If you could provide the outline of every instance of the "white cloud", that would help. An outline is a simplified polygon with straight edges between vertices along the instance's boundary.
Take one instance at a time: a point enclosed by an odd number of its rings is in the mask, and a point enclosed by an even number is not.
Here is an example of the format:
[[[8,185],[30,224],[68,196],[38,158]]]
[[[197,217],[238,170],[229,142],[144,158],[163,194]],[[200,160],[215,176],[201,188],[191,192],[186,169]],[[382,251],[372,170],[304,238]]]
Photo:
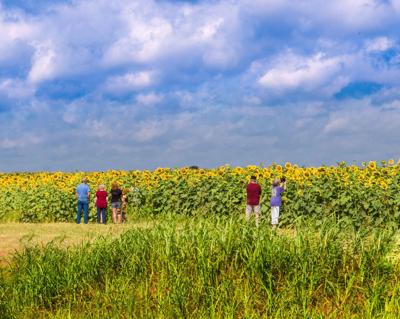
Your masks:
[[[383,1],[375,0],[343,0],[329,1],[315,0],[310,2],[306,1],[300,6],[299,4],[300,12],[316,22],[321,26],[333,28],[339,30],[344,30],[358,32],[371,30],[375,30],[386,24],[389,24],[396,19],[392,9],[389,5]],[[309,5],[304,5],[306,3]]]
[[[24,134],[23,136],[16,138],[6,138],[0,139],[0,149],[10,149],[23,148],[27,146],[34,145],[41,143],[42,139],[37,136],[33,134]]]
[[[338,75],[342,68],[342,64],[346,61],[344,57],[326,57],[321,52],[310,57],[305,57],[299,56],[289,53],[278,58],[276,62],[271,63],[272,66],[258,79],[258,83],[264,88],[281,92],[288,90],[301,89],[299,90],[310,91],[327,84],[332,81],[333,78]]]
[[[138,90],[149,87],[153,85],[157,82],[157,74],[153,71],[141,71],[134,73],[128,73],[120,76],[116,76],[110,77],[107,81],[105,85],[105,89],[110,92],[117,93],[123,93]]]
[[[47,80],[53,79],[55,76],[57,71],[57,67],[56,54],[54,50],[51,45],[38,45],[32,61],[32,66],[29,72],[28,78],[30,82],[35,83],[41,82]]]
[[[154,93],[155,92],[150,92],[152,93],[144,94],[139,94],[136,98],[137,103],[144,105],[152,105],[157,104],[162,102],[164,98],[163,95]]]
[[[392,5],[397,12],[400,13],[400,0],[390,0],[391,5]]]
[[[237,51],[232,48],[228,48],[223,46],[219,47],[221,48],[215,47],[206,51],[203,56],[203,61],[205,65],[215,68],[222,69],[228,69],[235,66],[238,62],[239,57],[238,56]]]
[[[333,114],[323,129],[324,133],[339,133],[342,131],[347,130],[352,121],[353,120],[349,117],[345,116],[341,116],[341,114]]]
[[[104,121],[99,120],[95,119],[90,119],[85,122],[85,130],[87,134],[96,138],[103,138],[108,136],[111,137],[115,132],[114,127],[108,123]]]
[[[150,120],[139,123],[136,127],[134,135],[133,135],[135,140],[142,143],[151,141],[152,140],[158,137],[163,135],[166,132],[167,128],[166,123],[156,120]]]
[[[169,68],[172,62],[178,65],[195,61],[200,66],[215,68],[227,68],[236,65],[238,58],[241,34],[238,10],[238,5],[224,2],[211,4],[207,3],[190,6],[189,5],[171,4],[161,6],[153,2],[146,2],[139,6],[135,6],[121,10],[120,18],[123,23],[125,31],[111,44],[104,54],[103,61],[105,65],[116,65],[134,63],[142,64],[149,63],[166,63]]]
[[[80,100],[76,100],[78,101],[73,101],[73,102],[66,105],[65,108],[64,112],[62,114],[62,119],[65,123],[70,124],[78,124],[82,116],[82,114],[84,110],[87,106],[85,102]]]
[[[0,61],[3,60],[12,59],[13,55],[17,53],[19,44],[20,45],[25,42],[29,42],[35,35],[37,31],[36,25],[27,21],[25,21],[23,16],[14,15],[11,20],[9,16],[8,18],[4,10],[3,12],[0,6]]]
[[[25,82],[25,81],[14,79],[3,79],[5,80],[0,80],[0,94],[3,94],[9,98],[14,99],[25,99],[33,96],[35,92],[35,88],[30,84]]]
[[[340,135],[338,136],[346,136],[351,140],[357,141],[357,139],[360,135],[369,137],[369,142],[374,139],[374,143],[379,142],[373,136],[383,140],[386,135],[388,140],[395,139],[396,134],[395,131],[398,131],[398,121],[400,121],[399,100],[392,100],[377,106],[372,105],[370,97],[366,99],[350,101],[341,107],[331,111],[322,131],[330,136]],[[386,94],[384,92],[377,95]]]
[[[0,14],[0,31],[2,35],[2,40],[0,43],[4,45],[6,43],[12,41],[21,40],[25,40],[30,38],[34,35],[35,31],[34,25],[20,20],[16,22],[8,22],[4,21]]]
[[[203,25],[198,28],[195,36],[205,41],[212,40],[215,36],[220,28],[223,24],[224,23],[224,19],[220,17],[220,18],[217,19],[213,21],[209,21]]]
[[[377,51],[377,52],[381,51],[385,51],[393,47],[394,47],[395,44],[393,40],[387,37],[379,37],[371,40],[367,40],[365,45],[366,49],[368,52],[372,52]]]
[[[138,123],[134,126],[132,131],[134,139],[138,142],[142,143],[147,142],[152,142],[156,139],[164,135],[170,138],[177,132],[181,136],[181,132],[185,131],[193,127],[193,120],[195,117],[195,115],[188,113],[181,113],[172,117],[170,116],[159,117],[158,119],[145,120]]]
[[[169,21],[161,17],[155,16],[141,16],[140,12],[130,11],[129,13],[125,11],[123,17],[128,27],[128,31],[109,48],[106,53],[104,59],[107,64],[118,64],[128,62],[138,62],[140,63],[152,61],[162,55],[165,49],[165,42],[167,42],[173,33],[173,29]]]

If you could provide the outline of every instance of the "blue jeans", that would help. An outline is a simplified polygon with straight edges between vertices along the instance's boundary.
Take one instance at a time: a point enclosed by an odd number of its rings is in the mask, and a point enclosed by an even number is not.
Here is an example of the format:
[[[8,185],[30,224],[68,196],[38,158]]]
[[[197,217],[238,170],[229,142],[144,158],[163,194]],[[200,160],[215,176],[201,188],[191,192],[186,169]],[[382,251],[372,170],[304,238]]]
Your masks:
[[[106,222],[106,211],[107,209],[105,208],[101,208],[97,207],[97,222],[100,223],[105,224]]]
[[[77,221],[77,224],[80,224],[81,220],[81,211],[84,210],[84,223],[87,224],[88,222],[88,208],[89,204],[88,202],[78,201]]]

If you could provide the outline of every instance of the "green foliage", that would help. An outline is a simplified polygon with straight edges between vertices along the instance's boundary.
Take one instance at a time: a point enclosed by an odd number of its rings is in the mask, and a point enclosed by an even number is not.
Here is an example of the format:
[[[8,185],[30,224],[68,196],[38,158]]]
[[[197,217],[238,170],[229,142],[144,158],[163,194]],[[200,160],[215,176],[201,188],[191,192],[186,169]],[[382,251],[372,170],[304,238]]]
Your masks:
[[[0,273],[0,296],[4,297],[0,302],[0,309],[5,318],[65,317],[82,318],[250,318],[270,317],[277,318],[378,318],[399,315],[400,303],[399,265],[386,257],[392,246],[393,230],[383,228],[378,231],[355,230],[347,225],[326,220],[317,227],[300,220],[297,228],[279,236],[264,225],[258,228],[233,218],[190,219],[177,222],[170,219],[151,229],[131,229],[118,239],[104,238],[92,244],[86,244],[76,248],[62,249],[54,242],[44,248],[37,246],[29,247],[15,256],[9,267]]]
[[[92,195],[100,183],[104,183],[109,189],[112,182],[118,181],[127,194],[128,202],[128,214],[141,216],[156,215],[174,212],[181,215],[200,216],[207,215],[222,216],[243,214],[246,198],[245,187],[251,174],[258,176],[263,190],[262,201],[262,213],[268,217],[270,210],[269,205],[271,181],[275,178],[285,175],[288,181],[287,190],[284,195],[281,213],[281,221],[283,225],[288,225],[301,216],[319,218],[333,217],[341,219],[346,218],[358,227],[365,225],[379,226],[391,222],[400,222],[400,200],[399,165],[361,168],[340,163],[339,167],[299,168],[274,166],[267,168],[258,167],[238,168],[224,167],[210,170],[162,169],[151,172],[147,171],[88,173]],[[0,214],[0,221],[44,222],[49,221],[73,221],[76,214],[75,188],[84,174],[80,173],[56,173],[52,175],[47,173],[27,173],[23,174],[0,174],[0,203],[3,208]],[[94,220],[96,215],[94,203],[91,199],[90,206],[90,219]],[[28,187],[30,182],[36,186]]]

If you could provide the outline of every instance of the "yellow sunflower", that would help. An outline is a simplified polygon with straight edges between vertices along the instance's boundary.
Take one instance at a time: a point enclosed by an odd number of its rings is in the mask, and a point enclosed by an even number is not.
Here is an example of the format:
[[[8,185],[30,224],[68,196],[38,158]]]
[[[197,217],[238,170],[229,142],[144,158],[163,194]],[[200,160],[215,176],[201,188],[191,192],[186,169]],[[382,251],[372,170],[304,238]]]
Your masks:
[[[370,161],[368,164],[368,168],[371,169],[376,169],[377,167],[377,165],[375,161]]]

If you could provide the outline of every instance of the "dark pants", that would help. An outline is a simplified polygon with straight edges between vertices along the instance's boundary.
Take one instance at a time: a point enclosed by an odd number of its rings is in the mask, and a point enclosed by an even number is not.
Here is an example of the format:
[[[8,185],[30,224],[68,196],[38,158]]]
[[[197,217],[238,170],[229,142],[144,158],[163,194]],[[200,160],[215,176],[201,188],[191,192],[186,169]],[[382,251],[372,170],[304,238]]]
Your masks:
[[[89,206],[88,202],[78,201],[77,221],[77,224],[80,224],[81,220],[81,212],[83,209],[84,213],[84,223],[87,224],[88,222],[88,206]]]
[[[106,210],[108,209],[104,208],[101,208],[97,207],[97,222],[100,223],[105,224],[106,222]]]

